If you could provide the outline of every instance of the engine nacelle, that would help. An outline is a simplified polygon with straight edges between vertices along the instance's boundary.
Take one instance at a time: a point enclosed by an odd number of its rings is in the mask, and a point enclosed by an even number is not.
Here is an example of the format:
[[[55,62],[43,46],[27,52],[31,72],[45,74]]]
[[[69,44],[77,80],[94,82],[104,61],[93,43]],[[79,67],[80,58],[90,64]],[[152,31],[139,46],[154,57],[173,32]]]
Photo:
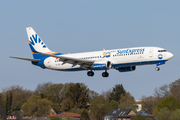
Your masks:
[[[95,63],[90,67],[94,70],[99,70],[106,69],[110,69],[112,66],[110,61],[107,61],[103,62],[97,62]]]
[[[120,67],[116,69],[120,72],[125,72],[134,71],[136,68],[136,66],[130,66],[128,67]]]

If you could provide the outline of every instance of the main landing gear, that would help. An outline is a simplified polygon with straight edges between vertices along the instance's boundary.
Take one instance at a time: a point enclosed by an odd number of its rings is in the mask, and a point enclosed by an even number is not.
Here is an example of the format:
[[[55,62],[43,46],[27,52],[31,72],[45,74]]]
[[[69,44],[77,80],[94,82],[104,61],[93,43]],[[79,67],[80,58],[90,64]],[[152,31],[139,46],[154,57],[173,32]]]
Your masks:
[[[94,73],[91,69],[91,71],[89,71],[88,70],[87,75],[92,77],[93,75],[94,77]]]
[[[94,72],[91,70],[92,71],[88,71],[87,74],[87,75],[91,77],[94,76]],[[108,77],[109,75],[109,74],[106,69],[105,72],[102,73],[103,78],[104,77]]]
[[[105,72],[102,73],[103,78],[104,77],[108,77],[109,75],[109,74],[106,69]]]

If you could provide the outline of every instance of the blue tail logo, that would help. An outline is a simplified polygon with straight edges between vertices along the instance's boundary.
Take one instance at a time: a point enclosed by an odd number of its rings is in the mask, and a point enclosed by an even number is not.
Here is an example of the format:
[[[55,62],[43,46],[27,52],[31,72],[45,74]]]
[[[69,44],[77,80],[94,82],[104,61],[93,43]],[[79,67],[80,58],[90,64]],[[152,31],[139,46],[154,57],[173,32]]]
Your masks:
[[[33,46],[38,43],[40,43],[41,44],[43,48],[47,48],[43,41],[42,41],[40,37],[39,38],[37,34],[34,35],[36,36],[32,35],[32,38],[31,36],[29,42],[30,40],[30,42]]]

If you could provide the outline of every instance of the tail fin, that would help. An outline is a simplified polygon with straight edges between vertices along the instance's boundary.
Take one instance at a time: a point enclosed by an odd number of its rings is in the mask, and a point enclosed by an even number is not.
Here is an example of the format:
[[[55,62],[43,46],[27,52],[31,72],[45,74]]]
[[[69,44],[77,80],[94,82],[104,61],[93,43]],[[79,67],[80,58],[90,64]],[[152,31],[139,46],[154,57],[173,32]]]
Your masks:
[[[39,54],[38,53],[38,52],[42,53],[53,54],[60,55],[61,53],[54,52],[50,50],[49,49],[38,35],[33,29],[32,27],[27,27],[26,29],[28,37],[28,42],[32,52],[34,59],[40,59],[48,57],[48,56],[43,55]]]
[[[33,53],[34,52],[40,52],[45,53],[50,52],[52,51],[48,49],[48,48],[42,40],[35,31],[34,31],[32,27],[27,27],[26,29],[28,37],[28,42]]]

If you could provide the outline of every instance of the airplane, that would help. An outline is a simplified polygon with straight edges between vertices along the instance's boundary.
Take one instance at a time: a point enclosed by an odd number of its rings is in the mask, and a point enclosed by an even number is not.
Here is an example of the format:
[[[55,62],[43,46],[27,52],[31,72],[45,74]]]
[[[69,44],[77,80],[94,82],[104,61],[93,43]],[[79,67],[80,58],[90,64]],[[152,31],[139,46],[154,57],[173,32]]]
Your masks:
[[[136,68],[136,66],[155,64],[156,64],[156,66],[155,70],[158,71],[160,70],[159,65],[163,65],[166,61],[170,60],[173,56],[173,54],[162,48],[158,47],[138,47],[130,48],[118,49],[106,50],[90,52],[86,52],[69,54],[65,54],[57,52],[51,51],[42,40],[39,36],[33,29],[32,27],[27,27],[26,29],[28,37],[28,43],[32,52],[33,56],[34,59],[15,57],[10,56],[10,58],[12,58],[30,61],[32,62],[32,64],[40,67],[44,69],[46,68],[48,69],[62,71],[74,71],[87,70],[87,75],[92,77],[93,75],[94,77],[94,71],[97,70],[102,70],[106,71],[102,73],[103,78],[104,77],[108,77],[109,75],[108,71],[106,70],[113,69],[117,70],[120,72],[125,72],[134,71]]]

